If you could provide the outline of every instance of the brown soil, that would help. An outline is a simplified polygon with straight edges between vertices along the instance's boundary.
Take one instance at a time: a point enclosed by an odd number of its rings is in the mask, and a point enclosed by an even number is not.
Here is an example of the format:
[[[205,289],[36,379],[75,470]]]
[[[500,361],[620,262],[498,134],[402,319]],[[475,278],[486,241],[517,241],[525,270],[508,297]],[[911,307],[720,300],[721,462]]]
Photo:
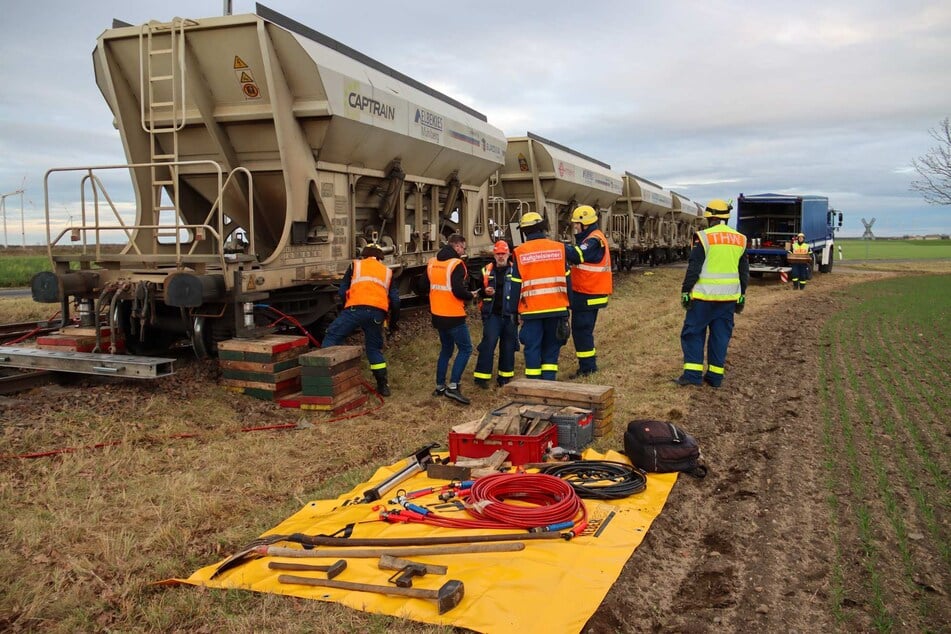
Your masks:
[[[819,333],[825,321],[841,306],[832,290],[860,280],[853,275],[839,277],[820,293],[802,293],[751,320],[739,316],[728,356],[726,381],[721,389],[684,387],[694,391],[682,427],[699,439],[710,474],[703,480],[680,476],[666,506],[583,632],[706,632],[710,631],[807,632],[874,629],[868,604],[861,604],[862,591],[855,588],[864,571],[856,528],[845,523],[834,537],[825,474],[819,374]],[[901,582],[887,589],[891,611],[911,618],[899,622],[903,631],[946,631],[939,624],[951,608],[939,582],[924,589],[937,598],[938,610],[920,621],[916,606],[922,592],[905,592]],[[831,584],[837,542],[855,550],[845,555],[844,623],[834,622]],[[879,544],[883,561],[898,560],[896,544]],[[930,579],[948,577],[935,561]],[[860,469],[868,473],[870,459],[860,451]]]

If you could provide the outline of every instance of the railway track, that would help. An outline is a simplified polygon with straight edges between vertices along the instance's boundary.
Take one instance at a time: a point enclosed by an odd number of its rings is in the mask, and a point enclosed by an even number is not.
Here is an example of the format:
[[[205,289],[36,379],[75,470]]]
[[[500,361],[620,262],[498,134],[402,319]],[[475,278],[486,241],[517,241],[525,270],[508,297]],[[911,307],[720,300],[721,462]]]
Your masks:
[[[4,324],[0,324],[0,345],[6,344],[26,336],[38,336],[48,334],[61,328],[61,323],[59,319],[52,321],[26,322]]]

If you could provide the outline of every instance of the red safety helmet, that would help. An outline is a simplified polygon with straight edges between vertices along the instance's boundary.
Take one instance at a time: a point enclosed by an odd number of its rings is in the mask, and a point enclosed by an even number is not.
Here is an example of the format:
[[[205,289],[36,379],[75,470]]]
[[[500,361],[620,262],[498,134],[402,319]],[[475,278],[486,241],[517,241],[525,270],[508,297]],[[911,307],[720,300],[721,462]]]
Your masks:
[[[500,240],[494,244],[493,253],[496,254],[504,254],[506,255],[510,253],[509,247],[506,241]]]

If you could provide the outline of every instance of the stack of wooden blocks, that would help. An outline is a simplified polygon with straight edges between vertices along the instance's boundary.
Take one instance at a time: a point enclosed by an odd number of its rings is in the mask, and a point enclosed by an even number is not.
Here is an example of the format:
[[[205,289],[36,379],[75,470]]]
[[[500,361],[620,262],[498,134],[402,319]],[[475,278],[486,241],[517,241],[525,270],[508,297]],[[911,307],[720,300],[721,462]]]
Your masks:
[[[40,349],[64,352],[91,352],[110,353],[110,329],[106,327],[100,327],[100,349],[96,351],[96,327],[80,327],[70,326],[62,329],[56,333],[37,337],[37,347]],[[125,350],[125,341],[120,333],[116,339],[116,347],[115,354],[123,354]]]
[[[368,396],[365,389],[361,370],[362,356],[362,348],[358,346],[337,346],[315,350],[301,356],[301,392],[282,400],[281,405],[309,410],[329,411],[335,414],[342,413],[359,406],[366,402]]]
[[[298,358],[309,350],[309,339],[305,336],[283,335],[268,335],[257,339],[232,339],[218,343],[219,362],[223,375],[222,383],[228,390],[264,400],[276,401],[287,395],[300,391],[301,381],[301,369]]]
[[[503,387],[503,393],[516,401],[523,403],[536,403],[548,405],[556,405],[573,406],[594,411],[594,437],[603,437],[612,431],[614,404],[614,390],[612,386],[526,379],[518,379],[510,382]]]

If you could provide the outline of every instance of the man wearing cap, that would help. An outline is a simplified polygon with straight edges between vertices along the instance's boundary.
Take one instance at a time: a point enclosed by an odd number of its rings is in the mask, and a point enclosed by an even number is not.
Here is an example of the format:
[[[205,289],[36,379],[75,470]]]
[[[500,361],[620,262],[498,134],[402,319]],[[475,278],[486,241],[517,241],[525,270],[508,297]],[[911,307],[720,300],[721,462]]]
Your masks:
[[[392,333],[396,330],[400,309],[399,289],[392,282],[392,272],[382,261],[384,256],[381,246],[371,243],[362,250],[362,259],[354,260],[346,271],[340,285],[338,293],[343,300],[344,308],[328,329],[321,346],[325,348],[343,344],[348,336],[359,328],[363,330],[367,357],[377,385],[377,392],[383,396],[391,396],[387,373],[387,364],[382,352],[383,344],[383,325],[389,315],[389,328]]]
[[[510,266],[509,262],[510,252],[509,245],[500,239],[493,247],[494,262],[488,263],[482,270],[482,281],[480,294],[483,329],[483,337],[478,347],[478,356],[474,374],[476,385],[482,388],[488,388],[492,378],[495,349],[499,346],[499,355],[497,384],[501,387],[510,381],[514,376],[515,353],[517,345],[517,325],[515,317],[504,308],[505,287],[509,282]]]
[[[809,264],[805,263],[792,263],[791,268],[793,290],[804,290],[808,280],[809,268]],[[794,254],[811,254],[809,244],[805,242],[805,235],[799,232],[795,240],[792,245],[791,252]]]
[[[570,302],[570,277],[565,244],[547,238],[547,221],[539,212],[529,211],[521,216],[519,225],[525,242],[515,248],[511,274],[511,285],[506,297],[506,309],[513,314],[518,314],[520,324],[519,341],[524,345],[525,376],[529,379],[557,380],[558,362],[561,347],[567,342],[570,332],[567,322]]]

